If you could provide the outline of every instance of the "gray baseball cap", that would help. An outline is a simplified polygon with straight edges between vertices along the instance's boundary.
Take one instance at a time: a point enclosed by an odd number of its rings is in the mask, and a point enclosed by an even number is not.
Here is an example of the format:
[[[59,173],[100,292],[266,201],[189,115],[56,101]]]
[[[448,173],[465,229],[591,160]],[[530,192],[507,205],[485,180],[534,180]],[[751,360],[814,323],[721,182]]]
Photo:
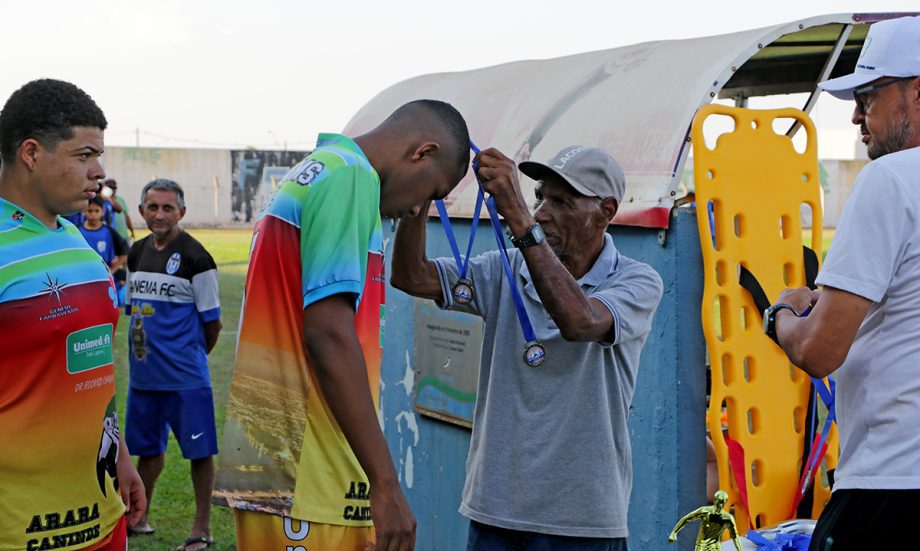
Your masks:
[[[545,163],[530,161],[521,162],[518,166],[522,173],[535,180],[543,180],[547,174],[554,174],[561,178],[582,195],[605,198],[612,197],[620,203],[625,192],[625,175],[619,163],[604,150],[579,145],[567,146]]]

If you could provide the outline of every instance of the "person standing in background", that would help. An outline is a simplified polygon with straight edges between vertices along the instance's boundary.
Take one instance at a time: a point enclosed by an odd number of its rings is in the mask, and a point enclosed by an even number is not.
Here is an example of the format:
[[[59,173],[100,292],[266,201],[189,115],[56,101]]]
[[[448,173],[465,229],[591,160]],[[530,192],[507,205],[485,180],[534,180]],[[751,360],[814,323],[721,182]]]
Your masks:
[[[130,217],[128,211],[128,206],[126,201],[123,196],[117,194],[118,186],[116,179],[108,178],[102,182],[101,194],[104,199],[110,204],[113,211],[112,218],[112,225],[115,230],[122,238],[126,244],[130,245],[133,241],[135,237],[135,231]],[[106,191],[107,187],[110,193]]]
[[[83,210],[84,223],[78,227],[89,245],[102,257],[114,279],[118,295],[123,296],[126,274],[124,267],[127,256],[127,247],[125,243],[112,227],[102,223],[105,201],[98,195],[89,202],[87,208]],[[124,301],[119,301],[120,306]]]
[[[139,456],[137,467],[146,488],[147,502],[151,503],[156,482],[164,467],[168,433],[171,428],[184,457],[190,461],[191,477],[195,495],[196,513],[189,535],[178,549],[196,551],[209,547],[213,542],[210,536],[210,503],[215,471],[214,456],[218,452],[214,404],[207,357],[217,342],[221,328],[217,272],[214,260],[204,247],[177,224],[185,214],[184,191],[175,181],[155,178],[143,188],[139,210],[151,234],[133,244],[128,256],[130,277],[126,308],[130,315],[129,342],[130,371],[126,426],[126,441],[131,454]],[[144,534],[154,532],[145,514],[133,533]]]

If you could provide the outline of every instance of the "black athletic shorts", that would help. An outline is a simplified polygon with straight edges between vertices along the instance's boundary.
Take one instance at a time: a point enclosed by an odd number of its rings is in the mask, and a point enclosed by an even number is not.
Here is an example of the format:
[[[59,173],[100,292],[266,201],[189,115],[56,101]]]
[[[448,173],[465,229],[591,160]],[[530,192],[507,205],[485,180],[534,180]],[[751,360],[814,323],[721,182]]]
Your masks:
[[[820,517],[811,540],[809,551],[856,551],[898,549],[920,549],[920,541],[917,536],[917,530],[920,525],[920,489],[900,490],[884,490],[847,489],[835,491]]]

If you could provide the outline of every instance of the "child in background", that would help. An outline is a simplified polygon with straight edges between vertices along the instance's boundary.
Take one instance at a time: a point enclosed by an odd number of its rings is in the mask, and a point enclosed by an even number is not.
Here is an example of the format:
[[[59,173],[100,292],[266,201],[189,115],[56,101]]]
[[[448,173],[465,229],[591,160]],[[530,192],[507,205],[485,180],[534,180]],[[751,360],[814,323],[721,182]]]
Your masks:
[[[89,203],[83,213],[84,223],[78,227],[90,247],[97,251],[109,268],[115,282],[120,305],[124,305],[124,288],[126,277],[126,271],[124,267],[127,256],[127,247],[123,240],[112,227],[103,223],[105,200],[97,195]]]

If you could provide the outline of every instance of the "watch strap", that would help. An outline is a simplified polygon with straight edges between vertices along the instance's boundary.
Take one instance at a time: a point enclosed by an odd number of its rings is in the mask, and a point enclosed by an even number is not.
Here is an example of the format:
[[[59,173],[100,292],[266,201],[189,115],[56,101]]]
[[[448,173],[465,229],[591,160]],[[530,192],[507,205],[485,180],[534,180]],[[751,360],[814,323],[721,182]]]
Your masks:
[[[764,327],[764,333],[779,345],[775,324],[776,318],[776,313],[782,310],[787,309],[791,311],[798,318],[799,314],[794,307],[786,303],[777,303],[772,305],[765,310],[763,315]]]
[[[542,242],[542,239],[538,240],[534,234],[534,230],[540,227],[538,223],[536,223],[529,227],[525,234],[520,237],[510,236],[511,243],[517,248],[520,249],[534,246]]]

